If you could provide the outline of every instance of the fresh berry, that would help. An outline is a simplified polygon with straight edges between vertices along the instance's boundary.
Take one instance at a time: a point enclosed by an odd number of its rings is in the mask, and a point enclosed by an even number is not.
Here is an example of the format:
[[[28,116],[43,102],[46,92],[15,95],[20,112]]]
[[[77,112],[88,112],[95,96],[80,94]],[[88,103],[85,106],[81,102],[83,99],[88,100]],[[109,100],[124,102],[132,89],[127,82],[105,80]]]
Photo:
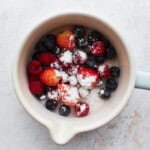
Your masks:
[[[60,54],[59,59],[58,57],[59,61],[59,63],[63,66],[61,67],[68,68],[72,65],[72,60],[73,62],[72,58],[73,60],[72,53],[69,51],[65,51],[64,53]]]
[[[87,116],[89,112],[89,105],[87,103],[83,102],[78,102],[75,106],[75,110],[76,116],[80,117]]]
[[[44,84],[39,81],[31,81],[29,84],[29,88],[32,94],[38,95],[42,94],[42,93],[44,90]]]
[[[79,98],[79,95],[77,87],[71,85],[65,84],[61,84],[63,83],[57,85],[58,88],[58,92],[60,97],[60,101],[66,105],[70,106],[74,106],[77,102]]]
[[[88,92],[90,91],[84,88],[80,87],[79,90],[79,92],[80,96],[84,98],[88,96],[90,92]]]
[[[47,96],[49,99],[53,99],[57,101],[59,100],[59,95],[57,89],[53,88],[51,89],[47,92]]]
[[[39,75],[33,75],[29,74],[28,78],[29,82],[34,81],[39,81]]]
[[[61,105],[59,108],[59,114],[63,116],[68,116],[70,114],[71,110],[71,108],[70,107],[65,105]]]
[[[89,44],[91,45],[95,42],[97,41],[101,41],[103,38],[104,37],[100,32],[96,31],[93,31],[88,35],[87,39]]]
[[[59,47],[65,49],[69,50],[73,50],[75,47],[75,41],[73,32],[69,30],[65,30],[65,31],[59,34],[58,33],[56,40],[57,38],[57,43]]]
[[[46,94],[42,94],[38,96],[38,99],[42,101],[48,100],[47,99],[47,95]]]
[[[28,70],[29,74],[36,75],[40,74],[42,71],[43,70],[41,64],[38,60],[32,60],[28,65]]]
[[[120,68],[116,66],[112,66],[110,69],[110,73],[112,77],[119,77],[120,75]]]
[[[53,63],[50,64],[50,67],[53,68],[60,70],[62,70],[62,67],[59,60],[56,59]]]
[[[98,71],[100,78],[108,78],[110,75],[110,70],[108,66],[109,65],[103,64],[101,65],[99,65],[98,70]]]
[[[78,70],[77,77],[79,84],[83,87],[87,89],[90,89],[94,87],[98,84],[99,78],[99,77],[98,73],[94,70],[90,68],[79,68]]]
[[[43,65],[49,65],[56,60],[56,56],[53,54],[49,52],[44,52],[43,54],[42,52],[39,58],[40,63]]]
[[[118,83],[116,79],[114,78],[109,78],[106,82],[106,88],[112,91],[116,90],[116,89],[118,85]]]
[[[59,72],[61,73],[62,83],[67,83],[68,81],[68,79],[69,75],[64,71]]]
[[[110,98],[111,94],[111,91],[106,88],[104,89],[100,89],[99,94],[100,97],[104,99],[106,99]]]
[[[45,105],[45,106],[47,109],[52,111],[56,109],[58,104],[58,102],[56,100],[51,99],[47,100],[46,104]]]
[[[48,86],[55,86],[60,82],[61,78],[59,71],[53,68],[50,68],[45,70],[40,74],[40,78],[41,82]]]
[[[49,34],[41,38],[37,44],[36,43],[35,49],[40,52],[44,52],[50,50],[52,53],[53,49],[57,48],[56,47],[56,39],[55,35],[51,34]]]
[[[68,70],[66,70],[69,75],[76,75],[79,67],[79,65],[72,65],[68,68],[66,69]]]
[[[99,41],[98,41],[96,42],[95,42],[92,44],[91,51],[94,56],[102,56],[103,55],[105,51],[105,47],[103,43]]]
[[[84,46],[84,50],[88,55],[92,55],[91,50],[91,46],[86,46],[85,48]]]
[[[75,41],[77,48],[82,48],[86,46],[87,45],[87,41],[86,38],[82,37],[83,38],[75,38]]]
[[[110,59],[115,58],[117,54],[116,53],[116,49],[115,51],[114,47],[109,47],[107,48],[106,49],[105,54],[108,59]]]
[[[84,52],[80,50],[78,50],[74,52],[73,57],[73,62],[76,64],[84,64],[87,60],[87,54]]]
[[[76,76],[70,76],[68,79],[68,81],[70,85],[75,85],[73,86],[77,85],[78,81],[77,83],[77,79]]]
[[[34,53],[33,52],[32,59],[34,59],[38,60],[40,56],[41,52],[37,51]]]
[[[73,29],[73,32],[76,38],[77,36],[79,38],[80,36],[80,38],[85,36],[86,31],[84,26],[78,25],[74,25],[72,31]]]
[[[100,64],[104,63],[105,59],[105,57],[103,56],[98,56],[100,57],[96,57],[96,61]]]
[[[89,58],[87,61],[87,65],[89,68],[96,69],[97,67],[97,63],[94,58]]]

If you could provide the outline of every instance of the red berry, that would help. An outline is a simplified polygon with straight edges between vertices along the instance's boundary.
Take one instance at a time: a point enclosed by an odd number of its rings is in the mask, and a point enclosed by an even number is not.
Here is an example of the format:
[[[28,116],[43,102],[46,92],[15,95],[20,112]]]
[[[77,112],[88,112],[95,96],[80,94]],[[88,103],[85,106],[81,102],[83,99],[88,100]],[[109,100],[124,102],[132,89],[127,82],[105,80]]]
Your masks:
[[[29,82],[34,81],[39,81],[39,75],[29,75],[28,78]]]
[[[89,105],[87,103],[83,102],[77,102],[75,106],[75,112],[78,117],[82,117],[88,115],[89,111]]]
[[[90,89],[94,87],[98,84],[99,80],[99,74],[94,70],[90,68],[79,68],[77,73],[77,77],[78,81],[82,87],[84,87],[86,89]]]
[[[66,51],[60,55],[59,58],[59,62],[62,66],[62,67],[66,68],[70,68],[70,67],[72,64],[72,53],[70,51]]]
[[[28,64],[28,68],[27,66],[29,74],[36,75],[40,74],[42,71],[43,70],[41,64],[38,60],[33,60]]]
[[[29,84],[29,88],[31,92],[32,93],[36,95],[38,95],[42,94],[42,93],[44,90],[44,84],[39,81],[31,81]]]
[[[105,46],[102,42],[98,41],[96,42],[95,42],[92,44],[91,51],[93,55],[98,56],[102,56],[104,54],[105,50]]]
[[[75,48],[75,44],[74,35],[72,31],[68,30],[65,31],[57,35],[57,38],[56,38],[58,46],[61,48],[69,50],[73,50]]]
[[[56,60],[55,54],[54,56],[52,53],[48,52],[44,52],[43,54],[42,52],[39,58],[40,63],[43,65],[49,65]]]
[[[80,50],[79,50],[75,52],[73,56],[73,62],[76,64],[84,64],[86,62],[87,58],[87,54],[84,52]]]
[[[99,66],[98,69],[99,74],[100,78],[108,78],[110,75],[110,70],[108,66],[109,65],[103,64]]]
[[[40,81],[43,83],[48,86],[55,86],[60,82],[61,78],[60,72],[57,70],[53,68],[51,68],[44,70],[40,75]]]

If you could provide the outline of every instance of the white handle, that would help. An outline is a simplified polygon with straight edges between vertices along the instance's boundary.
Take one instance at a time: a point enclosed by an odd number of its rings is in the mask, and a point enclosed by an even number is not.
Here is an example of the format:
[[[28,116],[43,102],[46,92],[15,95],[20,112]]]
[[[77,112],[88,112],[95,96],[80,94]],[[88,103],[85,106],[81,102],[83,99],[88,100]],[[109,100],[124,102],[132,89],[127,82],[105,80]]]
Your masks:
[[[136,76],[136,80],[135,87],[137,88],[150,90],[150,72],[137,71]]]

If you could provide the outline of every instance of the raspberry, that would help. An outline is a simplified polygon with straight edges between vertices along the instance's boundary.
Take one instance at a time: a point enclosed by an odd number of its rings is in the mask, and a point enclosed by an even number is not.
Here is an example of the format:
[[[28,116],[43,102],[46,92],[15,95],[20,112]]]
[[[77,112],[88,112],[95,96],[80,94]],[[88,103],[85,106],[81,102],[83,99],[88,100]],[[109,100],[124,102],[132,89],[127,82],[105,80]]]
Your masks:
[[[42,71],[43,70],[41,65],[39,61],[37,60],[32,60],[28,65],[28,70],[29,74],[36,75],[40,74]]]
[[[89,111],[89,105],[87,103],[83,102],[77,102],[75,106],[75,112],[78,117],[82,117],[88,115]]]
[[[94,56],[102,56],[103,55],[105,51],[105,47],[103,43],[99,41],[98,41],[96,42],[95,42],[92,44],[91,51]]]
[[[43,84],[39,81],[31,81],[29,84],[29,88],[31,92],[32,93],[36,95],[38,95],[42,94],[42,93],[44,90],[44,84]]]
[[[48,52],[44,52],[43,54],[42,52],[39,58],[40,63],[43,65],[49,65],[56,60],[55,54],[54,56],[52,53]]]
[[[84,52],[80,50],[78,50],[74,53],[73,58],[73,62],[76,64],[84,64],[86,62],[87,58],[87,54]]]
[[[34,81],[39,81],[39,75],[29,75],[28,78],[29,82]]]
[[[98,70],[100,77],[101,78],[108,78],[110,75],[110,70],[108,66],[109,65],[104,64],[102,66],[101,64],[98,68]]]

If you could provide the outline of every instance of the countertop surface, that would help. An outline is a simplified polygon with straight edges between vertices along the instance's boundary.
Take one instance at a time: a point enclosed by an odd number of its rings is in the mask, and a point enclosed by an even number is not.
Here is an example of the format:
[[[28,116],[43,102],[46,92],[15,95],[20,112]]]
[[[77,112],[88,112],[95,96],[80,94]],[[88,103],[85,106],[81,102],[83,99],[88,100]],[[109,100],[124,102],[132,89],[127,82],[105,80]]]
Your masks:
[[[56,0],[55,1],[49,0],[0,0],[0,61],[1,59],[0,68],[0,97],[1,101],[0,110],[0,150],[25,150],[29,149],[36,150],[92,150],[148,150],[150,141],[150,91],[135,89],[131,98],[127,106],[119,116],[103,127],[96,130],[81,134],[78,135],[70,141],[67,145],[59,146],[53,143],[49,137],[49,134],[47,129],[38,123],[28,115],[18,101],[14,93],[11,78],[11,74],[13,57],[17,50],[18,46],[27,33],[39,22],[52,15],[57,13],[73,11],[80,12],[84,12],[96,15],[101,18],[106,20],[113,27],[124,37],[131,51],[134,51],[138,70],[150,71],[150,0],[125,0],[127,1],[115,0],[112,1],[108,0]]]

